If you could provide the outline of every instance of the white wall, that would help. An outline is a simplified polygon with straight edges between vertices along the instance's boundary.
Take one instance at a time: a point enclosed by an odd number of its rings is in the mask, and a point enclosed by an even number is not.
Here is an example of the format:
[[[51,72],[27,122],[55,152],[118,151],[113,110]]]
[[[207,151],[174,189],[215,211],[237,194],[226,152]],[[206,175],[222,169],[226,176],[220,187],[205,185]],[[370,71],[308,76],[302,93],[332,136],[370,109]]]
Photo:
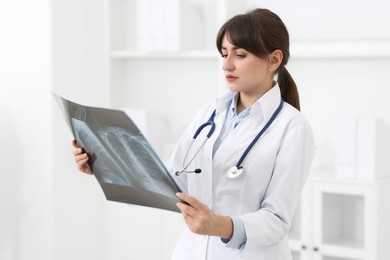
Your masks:
[[[325,41],[355,39],[365,39],[369,38],[373,39],[390,38],[390,30],[384,30],[390,23],[390,18],[387,14],[389,4],[387,0],[345,0],[341,1],[335,0],[329,0],[325,1],[317,0],[296,0],[292,1],[284,0],[248,0],[254,6],[259,4],[276,12],[288,26],[292,40],[320,40]]]
[[[82,38],[67,35],[78,31],[69,31],[69,27],[52,29],[51,24],[53,19],[51,1],[43,0],[31,1],[0,1],[0,170],[0,260],[21,260],[102,259],[102,232],[104,225],[100,209],[104,198],[93,179],[79,174],[74,165],[71,154],[72,150],[70,144],[71,136],[50,94],[53,85],[62,86],[63,93],[84,93],[84,97],[93,101],[96,96],[90,90],[82,87],[84,82],[79,78],[87,80],[89,85],[97,86],[90,67],[82,62],[92,60],[94,43],[86,47]],[[52,66],[52,60],[59,56],[52,57],[52,33],[64,35],[67,46],[83,46],[70,55],[68,50],[55,50],[56,55],[66,55],[74,60],[68,60],[65,67]],[[76,6],[74,10],[90,10],[88,5],[82,8]],[[80,28],[79,23],[75,27]]]
[[[390,68],[390,56],[385,56],[381,58],[374,57],[360,58],[293,58],[290,62],[288,67],[298,86],[301,94],[302,111],[308,118],[313,128],[316,139],[317,147],[314,170],[335,170],[336,164],[335,160],[336,152],[334,133],[337,126],[337,120],[341,118],[357,118],[361,117],[376,118],[383,120],[390,127],[390,104],[387,99],[390,95],[390,86],[387,78],[387,74]]]
[[[53,178],[54,218],[54,229],[53,234],[55,243],[53,251],[53,259],[60,260],[103,259],[104,255],[103,245],[105,222],[104,223],[105,213],[103,209],[105,198],[95,178],[84,175],[77,171],[72,154],[71,141],[72,137],[57,105],[52,101],[53,115],[53,153],[52,158],[54,166]],[[106,98],[102,77],[104,65],[103,61],[102,14],[102,1],[90,0],[83,1],[75,0],[65,1],[51,1],[52,20],[52,45],[53,53],[52,62],[53,91],[72,100],[82,102],[86,104],[104,106]]]
[[[52,188],[52,147],[51,143],[52,129],[49,88],[51,84],[51,78],[50,9],[48,0],[17,0],[15,1],[0,1],[0,145],[0,260],[52,260],[53,205]]]

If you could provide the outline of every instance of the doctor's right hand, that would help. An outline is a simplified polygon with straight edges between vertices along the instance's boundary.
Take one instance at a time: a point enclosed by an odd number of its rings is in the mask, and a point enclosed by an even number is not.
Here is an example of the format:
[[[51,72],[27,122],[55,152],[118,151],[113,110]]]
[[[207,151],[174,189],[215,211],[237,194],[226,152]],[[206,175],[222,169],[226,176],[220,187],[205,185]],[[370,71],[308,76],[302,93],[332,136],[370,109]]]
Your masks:
[[[86,174],[92,175],[93,173],[91,168],[88,163],[89,158],[90,159],[88,155],[83,149],[84,148],[79,147],[76,140],[72,140],[72,145],[74,148],[73,153],[77,166],[78,170]]]

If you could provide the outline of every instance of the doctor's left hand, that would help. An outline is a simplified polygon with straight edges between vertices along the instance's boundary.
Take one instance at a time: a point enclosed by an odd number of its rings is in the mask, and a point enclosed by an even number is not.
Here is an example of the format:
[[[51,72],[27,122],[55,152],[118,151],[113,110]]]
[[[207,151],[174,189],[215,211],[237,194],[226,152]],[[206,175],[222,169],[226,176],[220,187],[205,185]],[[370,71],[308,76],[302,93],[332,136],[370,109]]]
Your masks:
[[[180,209],[186,223],[189,228],[193,233],[205,235],[218,236],[227,239],[231,239],[233,232],[233,226],[231,218],[227,216],[218,215],[213,212],[208,206],[202,203],[193,197],[183,193],[176,193],[177,197],[183,201],[189,204],[189,205],[182,202],[177,202],[177,207]]]

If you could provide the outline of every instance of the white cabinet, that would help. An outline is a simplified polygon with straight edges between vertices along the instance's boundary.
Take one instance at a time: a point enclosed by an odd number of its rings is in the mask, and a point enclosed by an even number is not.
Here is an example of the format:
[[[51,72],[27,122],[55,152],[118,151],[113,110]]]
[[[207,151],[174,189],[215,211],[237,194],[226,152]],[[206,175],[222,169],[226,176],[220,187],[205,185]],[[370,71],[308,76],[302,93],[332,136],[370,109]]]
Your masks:
[[[386,201],[390,194],[390,179],[373,181],[343,180],[330,177],[315,176],[310,177],[305,188],[300,204],[296,212],[289,235],[291,248],[293,252],[294,260],[383,260],[390,259],[390,248],[387,244],[390,240],[390,226],[389,222],[390,216],[390,204]]]

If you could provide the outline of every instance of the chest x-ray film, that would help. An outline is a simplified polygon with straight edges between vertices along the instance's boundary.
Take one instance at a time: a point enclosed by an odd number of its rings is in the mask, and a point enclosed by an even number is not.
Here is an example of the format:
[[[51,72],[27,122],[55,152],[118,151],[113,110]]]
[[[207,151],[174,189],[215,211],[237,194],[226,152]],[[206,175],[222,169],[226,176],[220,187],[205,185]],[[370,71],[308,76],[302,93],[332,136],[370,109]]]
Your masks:
[[[102,108],[84,106],[67,100],[53,93],[55,98],[61,109],[65,119],[79,145],[88,153],[90,158],[89,162],[94,174],[102,188],[105,195],[108,200],[158,208],[179,212],[176,204],[179,200],[175,194],[180,191],[166,168],[142,133],[124,111]]]

